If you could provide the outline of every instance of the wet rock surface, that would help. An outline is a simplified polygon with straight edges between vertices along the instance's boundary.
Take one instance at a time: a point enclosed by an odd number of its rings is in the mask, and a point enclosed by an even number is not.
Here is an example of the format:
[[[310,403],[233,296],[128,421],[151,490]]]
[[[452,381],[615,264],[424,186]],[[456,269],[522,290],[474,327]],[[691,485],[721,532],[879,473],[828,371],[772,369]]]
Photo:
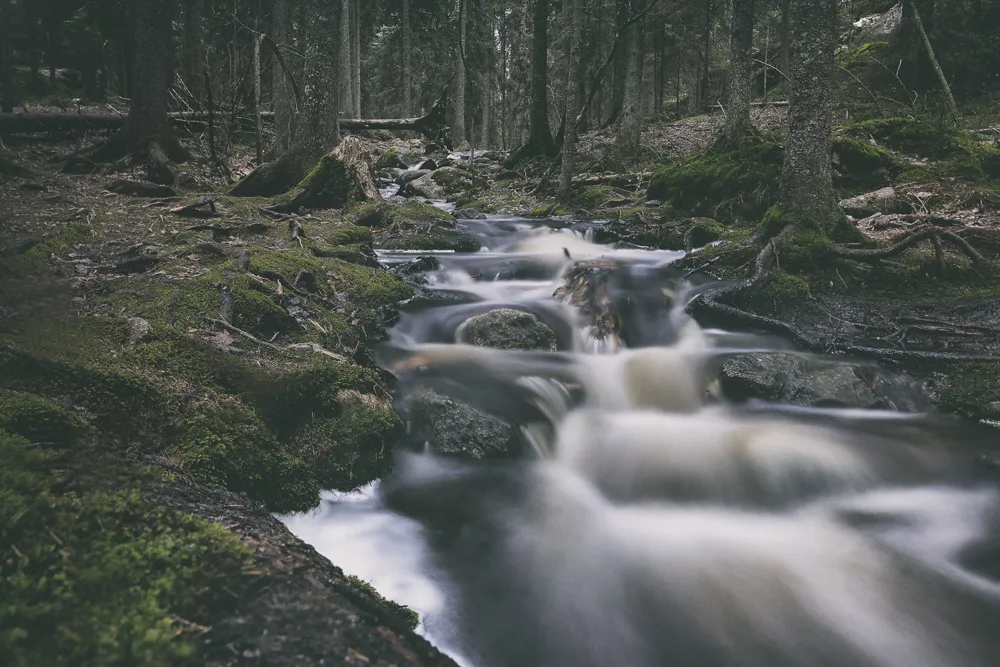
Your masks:
[[[460,328],[457,333],[459,340],[469,344],[499,349],[540,350],[556,351],[557,347],[557,335],[535,315],[515,309],[496,309],[469,319]]]
[[[516,427],[476,409],[462,402],[432,391],[424,391],[412,397],[408,406],[410,421],[410,439],[418,445],[426,443],[436,452],[443,455],[470,457],[478,460],[504,458],[510,458],[519,447]]]
[[[757,399],[814,407],[847,407],[871,409],[887,409],[911,412],[930,409],[932,405],[931,397],[924,383],[904,372],[880,369],[868,364],[854,364],[845,362],[808,360],[800,357],[778,354],[746,354],[726,361],[720,373],[720,383],[726,396],[736,400]]]

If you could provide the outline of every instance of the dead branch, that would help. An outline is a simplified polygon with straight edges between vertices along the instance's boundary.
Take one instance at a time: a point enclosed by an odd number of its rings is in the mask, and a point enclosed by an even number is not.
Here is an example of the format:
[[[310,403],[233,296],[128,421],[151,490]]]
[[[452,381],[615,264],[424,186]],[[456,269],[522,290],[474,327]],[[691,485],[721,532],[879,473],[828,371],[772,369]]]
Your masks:
[[[169,209],[170,213],[183,217],[198,218],[217,218],[222,216],[216,210],[214,199],[203,199],[197,202]]]

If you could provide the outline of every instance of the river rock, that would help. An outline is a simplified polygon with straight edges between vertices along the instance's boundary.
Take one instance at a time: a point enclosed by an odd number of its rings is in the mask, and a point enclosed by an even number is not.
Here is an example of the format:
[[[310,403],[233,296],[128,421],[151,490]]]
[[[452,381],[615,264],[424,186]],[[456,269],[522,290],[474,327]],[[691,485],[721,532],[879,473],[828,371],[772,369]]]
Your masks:
[[[736,357],[724,363],[720,377],[722,389],[726,396],[736,399],[756,398],[771,401],[781,401],[806,406],[850,407],[863,408],[889,407],[886,400],[878,396],[866,380],[860,368],[848,363],[808,361],[803,358],[777,354],[748,354]],[[872,374],[868,374],[869,381],[875,380]]]
[[[441,200],[445,198],[446,192],[444,188],[436,182],[432,177],[433,172],[428,172],[415,179],[408,181],[403,189],[406,196],[417,196],[432,200]]]
[[[439,168],[440,165],[432,158],[428,158],[421,163],[418,168],[419,170],[433,171]]]
[[[453,212],[453,216],[457,219],[474,220],[481,220],[486,219],[486,214],[471,208],[462,208]]]
[[[867,217],[879,213],[888,213],[893,212],[897,202],[897,194],[893,187],[885,187],[878,190],[843,200],[839,203],[840,208],[847,214],[857,217]]]
[[[431,174],[431,178],[435,184],[441,187],[446,194],[450,194],[468,189],[473,185],[472,176],[468,171],[455,167],[440,167]]]
[[[404,171],[400,173],[396,181],[401,184],[405,184],[413,181],[430,174],[430,170],[417,169],[410,171]]]
[[[533,314],[514,309],[500,308],[470,318],[463,323],[456,333],[461,342],[491,348],[513,350],[546,350],[555,351],[557,347],[557,339],[554,331]]]
[[[437,454],[468,457],[479,460],[488,459],[509,458],[517,451],[519,439],[516,427],[452,398],[428,390],[410,397],[408,405],[411,436],[419,442],[426,442]]]

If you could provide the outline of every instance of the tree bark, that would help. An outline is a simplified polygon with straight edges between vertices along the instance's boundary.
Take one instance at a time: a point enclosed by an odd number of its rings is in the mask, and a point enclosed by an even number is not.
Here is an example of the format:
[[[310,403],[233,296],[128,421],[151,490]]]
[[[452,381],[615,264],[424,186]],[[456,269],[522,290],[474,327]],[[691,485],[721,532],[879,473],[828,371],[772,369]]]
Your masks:
[[[168,119],[168,94],[173,71],[172,23],[177,3],[154,0],[137,0],[134,6],[134,21],[136,48],[129,113],[124,125],[111,139],[91,152],[88,157],[95,162],[109,161],[131,154],[134,163],[145,165],[148,180],[170,185],[175,179],[168,163],[184,161],[190,157],[174,137]]]
[[[466,86],[466,71],[463,56],[460,50],[465,42],[466,34],[467,10],[461,5],[466,0],[456,0],[455,9],[458,25],[457,34],[459,43],[456,47],[456,57],[454,63],[454,88],[451,132],[454,143],[459,146],[467,139],[465,126],[466,98],[465,92]]]
[[[0,0],[0,110],[10,113],[14,106],[20,103],[19,95],[15,88],[13,72],[13,50],[12,43],[14,16],[13,0]]]
[[[298,117],[294,142],[278,159],[258,167],[232,190],[234,196],[272,196],[286,192],[299,183],[324,155],[338,145],[340,140],[337,91],[343,69],[338,62],[337,0],[310,0],[302,6],[305,32],[305,76],[301,110]]]
[[[710,65],[712,4],[711,0],[705,0],[704,48],[703,52],[702,67],[699,88],[699,96],[703,105],[710,103]]]
[[[556,152],[548,117],[548,26],[549,0],[533,0],[532,15],[532,24],[531,103],[529,121],[529,132],[527,141],[506,160],[505,166],[510,169],[525,159],[542,155],[554,157]]]
[[[340,31],[339,54],[339,71],[340,111],[342,116],[352,116],[354,106],[352,93],[353,89],[351,60],[352,42],[351,17],[351,0],[340,0]]]
[[[301,61],[296,54],[297,38],[295,27],[300,4],[294,0],[274,0],[271,31],[274,43],[279,51],[286,67],[277,66],[272,68],[272,87],[274,98],[274,141],[270,151],[272,159],[278,157],[290,147],[295,134],[295,124],[298,110],[292,77],[301,76]]]
[[[786,77],[790,77],[790,61],[791,39],[791,23],[790,0],[782,0],[782,14],[780,39],[782,44],[781,49],[779,69]]]
[[[203,29],[204,18],[203,13],[203,0],[187,0],[184,7],[182,58],[181,68],[184,82],[199,106],[203,103],[204,89],[204,80],[202,72],[206,62],[206,42]]]
[[[801,226],[811,226],[827,231],[834,220],[836,208],[831,170],[832,92],[836,38],[836,20],[837,0],[793,0],[791,14],[793,37],[791,70],[792,86],[788,116],[788,130],[779,196],[779,203],[784,219]]]
[[[632,24],[629,28],[625,47],[628,54],[624,100],[616,138],[617,147],[626,155],[634,155],[638,150],[641,138],[642,111],[641,106],[641,76],[643,61],[641,42],[641,33],[643,29],[643,19]],[[644,9],[645,0],[632,0],[632,13],[637,14]]]
[[[576,155],[577,127],[576,118],[580,113],[581,101],[577,93],[579,84],[585,76],[581,51],[583,26],[583,17],[586,10],[585,0],[565,0],[572,3],[571,8],[569,58],[566,92],[566,124],[562,150],[563,154],[562,159],[559,189],[560,197],[564,199],[568,198],[571,188]]]
[[[352,31],[351,54],[352,99],[353,104],[352,111],[353,118],[362,118],[361,101],[361,60],[360,37],[360,0],[352,0]]]
[[[410,17],[410,0],[402,0],[401,14],[402,32],[402,51],[401,55],[402,67],[402,116],[409,116],[413,113],[412,90],[412,58],[411,43],[412,39]]]
[[[726,122],[723,133],[724,141],[737,142],[744,135],[751,131],[750,116],[750,107],[752,72],[753,29],[754,9],[753,0],[733,0],[731,26],[731,47],[726,117]]]
[[[614,67],[612,85],[611,103],[605,124],[609,125],[617,121],[622,112],[624,101],[627,77],[628,51],[628,40],[622,40],[613,46]],[[616,34],[622,34],[624,27],[630,15],[630,0],[618,0],[616,12]]]

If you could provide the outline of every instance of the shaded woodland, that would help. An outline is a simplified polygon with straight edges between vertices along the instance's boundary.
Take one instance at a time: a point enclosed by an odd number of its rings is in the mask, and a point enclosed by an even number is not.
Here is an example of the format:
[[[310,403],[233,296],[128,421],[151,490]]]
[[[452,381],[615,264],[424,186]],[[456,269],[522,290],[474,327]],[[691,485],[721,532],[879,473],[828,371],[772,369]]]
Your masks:
[[[678,266],[722,281],[695,295],[687,309],[707,325],[777,334],[801,349],[884,362],[917,379],[932,410],[979,420],[1000,421],[1000,66],[1000,0],[248,0],[0,0],[0,663],[7,665],[454,665],[414,631],[418,619],[292,536],[274,514],[309,511],[327,490],[354,491],[391,471],[393,447],[406,432],[372,351],[403,308],[424,299],[430,251],[477,252],[483,245],[463,224],[493,214],[594,221],[598,243],[687,252]],[[622,336],[620,305],[588,302],[605,267],[581,264],[567,273],[564,291],[612,336]],[[739,384],[752,398],[779,391],[756,376]],[[387,267],[384,252],[413,253],[413,262]]]

